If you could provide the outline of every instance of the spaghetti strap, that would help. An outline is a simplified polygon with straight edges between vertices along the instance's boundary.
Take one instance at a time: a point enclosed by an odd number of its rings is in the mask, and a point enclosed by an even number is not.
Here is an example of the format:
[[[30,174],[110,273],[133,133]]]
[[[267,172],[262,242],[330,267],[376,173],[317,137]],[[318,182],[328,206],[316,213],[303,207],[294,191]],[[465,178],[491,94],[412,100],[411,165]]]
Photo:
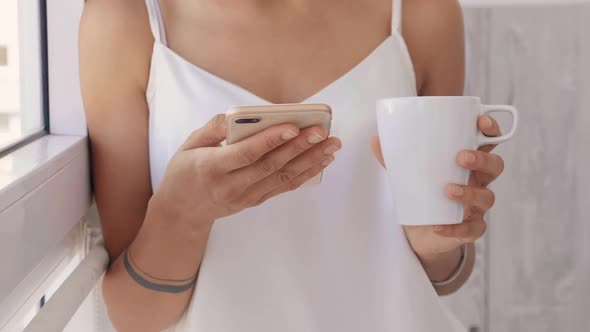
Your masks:
[[[391,0],[393,1],[392,6],[392,11],[391,32],[392,34],[397,32],[397,33],[401,34],[402,30],[403,12],[403,0]]]
[[[156,41],[161,43],[165,45],[167,44],[165,30],[160,8],[159,4],[159,0],[146,0],[146,4],[148,11],[149,20],[150,26],[153,36]]]

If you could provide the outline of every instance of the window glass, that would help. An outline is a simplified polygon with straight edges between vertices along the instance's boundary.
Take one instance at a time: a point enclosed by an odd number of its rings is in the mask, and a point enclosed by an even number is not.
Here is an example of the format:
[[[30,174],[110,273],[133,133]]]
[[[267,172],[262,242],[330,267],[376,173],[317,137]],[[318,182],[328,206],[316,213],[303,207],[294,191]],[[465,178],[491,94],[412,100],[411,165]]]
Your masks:
[[[3,149],[23,139],[44,129],[43,102],[43,88],[41,34],[40,5],[39,1],[1,0],[0,5],[0,149]]]

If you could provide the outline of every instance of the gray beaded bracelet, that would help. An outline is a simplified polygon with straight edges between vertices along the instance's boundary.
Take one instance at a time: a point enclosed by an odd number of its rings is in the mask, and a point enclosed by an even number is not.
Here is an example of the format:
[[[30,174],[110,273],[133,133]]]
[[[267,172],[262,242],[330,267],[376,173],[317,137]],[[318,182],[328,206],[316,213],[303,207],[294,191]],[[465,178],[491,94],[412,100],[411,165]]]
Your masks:
[[[459,276],[463,270],[466,264],[467,258],[467,253],[466,246],[462,244],[461,249],[461,259],[459,265],[455,271],[448,279],[441,281],[435,281],[431,280],[432,285],[436,286],[434,287],[439,287],[444,286],[450,284],[456,280]]]

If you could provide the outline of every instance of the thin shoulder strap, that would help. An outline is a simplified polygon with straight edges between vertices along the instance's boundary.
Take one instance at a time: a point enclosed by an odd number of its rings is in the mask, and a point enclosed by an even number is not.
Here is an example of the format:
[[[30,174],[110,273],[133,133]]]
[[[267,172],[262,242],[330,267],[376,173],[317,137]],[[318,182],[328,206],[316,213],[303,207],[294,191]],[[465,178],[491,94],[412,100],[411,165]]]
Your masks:
[[[392,9],[393,13],[392,12],[391,30],[392,34],[396,32],[401,34],[402,30],[403,12],[403,0],[391,0],[393,1],[392,5]]]
[[[160,8],[159,4],[159,0],[146,0],[146,4],[148,11],[150,26],[155,40],[165,45],[167,44],[165,30]]]

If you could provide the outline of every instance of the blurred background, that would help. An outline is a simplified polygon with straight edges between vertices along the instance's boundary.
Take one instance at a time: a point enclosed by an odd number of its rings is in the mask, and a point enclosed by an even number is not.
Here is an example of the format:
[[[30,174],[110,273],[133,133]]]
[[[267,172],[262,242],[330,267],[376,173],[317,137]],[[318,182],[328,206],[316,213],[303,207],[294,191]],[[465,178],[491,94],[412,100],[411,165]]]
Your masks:
[[[478,244],[478,264],[468,286],[459,293],[446,300],[472,331],[502,332],[511,331],[590,331],[590,283],[590,219],[587,211],[590,201],[590,51],[590,4],[586,1],[535,1],[531,0],[511,1],[464,1],[468,66],[466,94],[481,96],[486,103],[513,104],[521,111],[521,125],[514,141],[499,147],[498,151],[506,160],[506,172],[494,186],[497,196],[497,203],[489,215],[489,229],[486,238]]]
[[[506,160],[506,173],[494,186],[498,199],[494,210],[489,214],[489,233],[478,244],[477,266],[466,288],[444,300],[466,325],[466,331],[505,332],[590,331],[590,220],[588,211],[590,193],[590,1],[546,0],[463,0],[465,20],[468,64],[466,94],[480,96],[488,104],[511,104],[519,108],[522,119],[517,137],[497,150]],[[30,0],[0,0],[0,150],[48,127],[44,104],[42,43],[44,30],[40,29],[39,2]],[[2,266],[0,294],[0,331],[20,331],[39,311],[88,253],[96,239],[97,212],[92,208],[88,215],[59,241],[61,250],[51,249],[52,259],[38,255],[34,264],[22,269],[27,278],[11,277],[4,256],[0,255]],[[65,331],[104,331],[104,310],[94,289],[74,315]],[[2,154],[0,161],[0,195],[4,189],[2,185],[18,168],[8,154]],[[0,200],[0,235],[8,237],[6,211]]]
[[[38,56],[40,48],[40,32],[37,28],[39,18],[36,1],[0,0],[0,148],[6,147],[20,138],[28,135],[42,128],[43,114],[37,110],[41,109],[41,103],[40,92],[42,84],[41,65],[41,60]],[[19,4],[22,10],[30,10],[30,16],[18,16]],[[22,109],[32,109],[36,111],[23,112]]]

